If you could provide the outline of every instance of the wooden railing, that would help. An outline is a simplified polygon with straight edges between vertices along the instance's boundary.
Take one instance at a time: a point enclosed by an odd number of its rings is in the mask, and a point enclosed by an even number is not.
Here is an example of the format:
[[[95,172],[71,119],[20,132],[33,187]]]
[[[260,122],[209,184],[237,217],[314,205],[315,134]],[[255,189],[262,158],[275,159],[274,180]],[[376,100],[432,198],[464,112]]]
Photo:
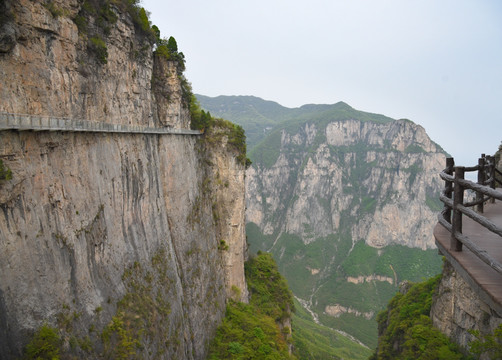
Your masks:
[[[502,265],[494,259],[484,250],[462,233],[462,215],[466,215],[490,231],[502,237],[502,228],[498,226],[485,217],[481,215],[484,210],[484,203],[489,201],[493,203],[495,199],[502,200],[502,192],[495,189],[497,184],[502,185],[502,184],[497,178],[497,174],[502,175],[502,173],[496,168],[495,159],[491,156],[486,156],[483,154],[479,160],[477,166],[469,167],[455,166],[453,158],[446,158],[446,167],[440,174],[441,178],[445,181],[445,186],[444,190],[440,195],[440,199],[444,204],[444,209],[438,217],[439,223],[445,227],[451,234],[450,241],[450,251],[462,251],[463,244],[479,258],[499,273],[502,273]],[[467,188],[476,192],[476,200],[464,203],[464,192]],[[466,172],[474,172],[477,171],[477,183],[465,179],[464,177]],[[477,212],[469,208],[476,206]]]

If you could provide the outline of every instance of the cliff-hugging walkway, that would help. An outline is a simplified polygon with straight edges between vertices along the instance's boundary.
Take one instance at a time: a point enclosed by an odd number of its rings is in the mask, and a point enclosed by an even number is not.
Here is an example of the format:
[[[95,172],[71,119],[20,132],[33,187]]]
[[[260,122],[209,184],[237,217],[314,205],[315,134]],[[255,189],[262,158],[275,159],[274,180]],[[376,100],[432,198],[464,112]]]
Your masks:
[[[187,135],[193,135],[198,136],[202,134],[199,130],[191,130],[153,127],[134,125],[114,124],[101,122],[44,116],[7,113],[5,112],[0,112],[0,131],[5,130],[23,130],[46,131],[94,132],[123,133],[156,134]]]
[[[450,232],[438,223],[434,230],[434,234],[437,245],[441,252],[470,285],[492,309],[502,315],[502,275],[496,271],[484,262],[471,251],[464,247],[463,251],[454,251],[450,249]],[[480,247],[488,253],[497,261],[502,262],[502,247],[500,241],[500,237],[466,216],[463,220],[463,227],[462,232],[470,238]],[[502,225],[502,201],[495,204],[491,204],[487,205],[483,215],[499,226]]]

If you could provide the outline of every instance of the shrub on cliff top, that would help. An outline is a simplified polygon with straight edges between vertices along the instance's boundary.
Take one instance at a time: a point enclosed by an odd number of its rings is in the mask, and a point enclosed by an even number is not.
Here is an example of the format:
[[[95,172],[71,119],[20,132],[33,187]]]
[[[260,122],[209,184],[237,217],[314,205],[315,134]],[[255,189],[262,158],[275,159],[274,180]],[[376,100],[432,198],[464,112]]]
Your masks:
[[[227,306],[226,315],[212,342],[208,359],[212,360],[221,359],[254,359],[258,360],[267,359],[271,360],[278,359],[296,359],[289,355],[286,337],[290,331],[281,332],[275,320],[281,318],[287,313],[286,308],[292,308],[292,297],[285,280],[278,271],[275,262],[270,254],[260,253],[257,257],[246,262],[246,279],[248,283],[248,287],[251,291],[251,299],[249,305],[231,300]]]
[[[145,35],[150,43],[155,42],[156,34],[152,27],[147,11],[138,5],[140,1],[134,0],[85,0],[82,5],[78,14],[73,20],[77,26],[80,33],[89,36],[88,48],[94,53],[102,64],[106,64],[107,56],[107,50],[104,38],[109,35],[112,27],[117,21],[118,17],[116,13],[116,8],[123,12],[127,12],[131,18],[137,31]],[[90,18],[94,18],[94,21],[89,21]],[[99,44],[96,42],[99,38]],[[88,26],[92,24],[95,26]]]
[[[191,129],[205,131],[206,136],[205,138],[206,142],[211,143],[219,141],[223,135],[226,135],[228,139],[228,143],[237,153],[237,161],[248,168],[251,164],[251,162],[247,156],[246,136],[244,130],[241,126],[220,118],[213,118],[209,112],[205,112],[201,107],[195,95],[191,94],[190,108],[191,120]]]
[[[201,118],[206,117],[206,119],[200,121],[208,125],[204,127],[206,136],[206,141],[211,142],[218,141],[220,137],[226,135],[227,137],[227,144],[236,151],[237,155],[236,158],[238,163],[245,166],[247,168],[251,165],[251,161],[247,157],[246,137],[244,130],[241,126],[224,119],[211,117],[209,113],[205,113],[205,115],[201,115]]]
[[[421,283],[414,284],[406,294],[399,293],[392,298],[386,310],[380,313],[377,317],[379,337],[377,350],[370,359],[374,360],[425,359],[461,360],[466,358],[460,352],[457,345],[453,343],[437,329],[433,327],[429,315],[433,296],[441,278],[441,274]]]
[[[252,258],[246,262],[245,267],[246,277],[251,295],[251,304],[255,305],[262,312],[278,321],[290,317],[291,313],[294,309],[293,296],[284,277],[280,273],[274,260],[271,254],[267,253],[258,252],[258,256]]]
[[[178,67],[180,72],[182,72],[186,69],[185,64],[185,57],[183,53],[178,51],[177,43],[174,37],[169,37],[169,39],[160,39],[160,33],[157,36],[156,34],[157,40],[156,39],[157,47],[155,53],[160,55],[164,57],[168,60],[177,62]],[[187,98],[190,99],[190,97]]]

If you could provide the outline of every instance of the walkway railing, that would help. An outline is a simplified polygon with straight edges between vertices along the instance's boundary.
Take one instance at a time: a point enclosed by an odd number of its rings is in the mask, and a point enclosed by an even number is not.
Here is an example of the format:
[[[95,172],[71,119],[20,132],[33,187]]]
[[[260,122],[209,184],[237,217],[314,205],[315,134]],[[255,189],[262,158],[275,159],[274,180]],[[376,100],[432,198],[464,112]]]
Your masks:
[[[203,134],[198,130],[194,130],[176,129],[165,127],[160,128],[154,127],[136,125],[114,124],[102,122],[45,116],[18,114],[0,112],[0,130],[19,130],[50,131],[94,132],[130,133],[151,134],[193,135],[197,135]]]
[[[447,229],[451,233],[450,242],[450,251],[462,251],[463,244],[479,258],[499,273],[502,273],[502,265],[462,233],[462,214],[467,216],[492,232],[502,237],[502,228],[501,228],[482,215],[484,208],[484,203],[488,201],[493,203],[495,199],[502,200],[502,192],[495,189],[497,184],[502,185],[495,174],[502,174],[496,167],[495,160],[492,156],[486,156],[483,154],[479,160],[477,166],[469,167],[455,166],[453,158],[446,158],[446,167],[440,174],[441,178],[445,181],[445,187],[440,196],[440,200],[445,204],[444,209],[438,217],[439,223]],[[476,200],[464,203],[464,192],[467,188],[476,192]],[[474,172],[477,171],[477,183],[464,179],[465,172]],[[477,212],[469,208],[476,206]]]

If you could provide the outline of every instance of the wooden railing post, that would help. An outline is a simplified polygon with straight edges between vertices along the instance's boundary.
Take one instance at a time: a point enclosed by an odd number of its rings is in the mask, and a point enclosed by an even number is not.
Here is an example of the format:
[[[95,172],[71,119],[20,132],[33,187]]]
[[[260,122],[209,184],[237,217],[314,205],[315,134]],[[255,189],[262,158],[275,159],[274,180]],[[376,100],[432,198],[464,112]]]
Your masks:
[[[455,167],[454,188],[453,206],[452,227],[452,231],[450,241],[450,250],[455,251],[462,251],[462,243],[456,238],[455,233],[462,233],[462,213],[457,209],[457,205],[463,205],[464,189],[458,180],[460,179],[464,179],[465,167],[458,166]]]
[[[446,168],[444,171],[446,174],[451,175],[453,174],[454,164],[454,158],[450,157],[446,159]],[[452,199],[453,183],[450,181],[445,180],[445,190],[444,195],[449,198]],[[445,208],[443,212],[443,217],[447,222],[451,224],[451,210],[445,203]]]
[[[483,156],[478,159],[478,176],[477,180],[478,184],[483,185],[484,187],[485,177],[485,167],[486,161],[484,155],[484,154],[481,155]],[[477,205],[477,208],[476,208],[479,213],[483,213],[484,211],[484,203],[482,199],[484,198],[483,192],[482,194],[480,191],[476,192],[476,200],[481,202]]]
[[[491,180],[489,186],[493,189],[497,188],[496,187],[495,176],[495,158],[492,156],[488,156],[488,165],[489,163],[488,175]],[[490,198],[490,203],[495,203],[495,198],[493,197]]]

